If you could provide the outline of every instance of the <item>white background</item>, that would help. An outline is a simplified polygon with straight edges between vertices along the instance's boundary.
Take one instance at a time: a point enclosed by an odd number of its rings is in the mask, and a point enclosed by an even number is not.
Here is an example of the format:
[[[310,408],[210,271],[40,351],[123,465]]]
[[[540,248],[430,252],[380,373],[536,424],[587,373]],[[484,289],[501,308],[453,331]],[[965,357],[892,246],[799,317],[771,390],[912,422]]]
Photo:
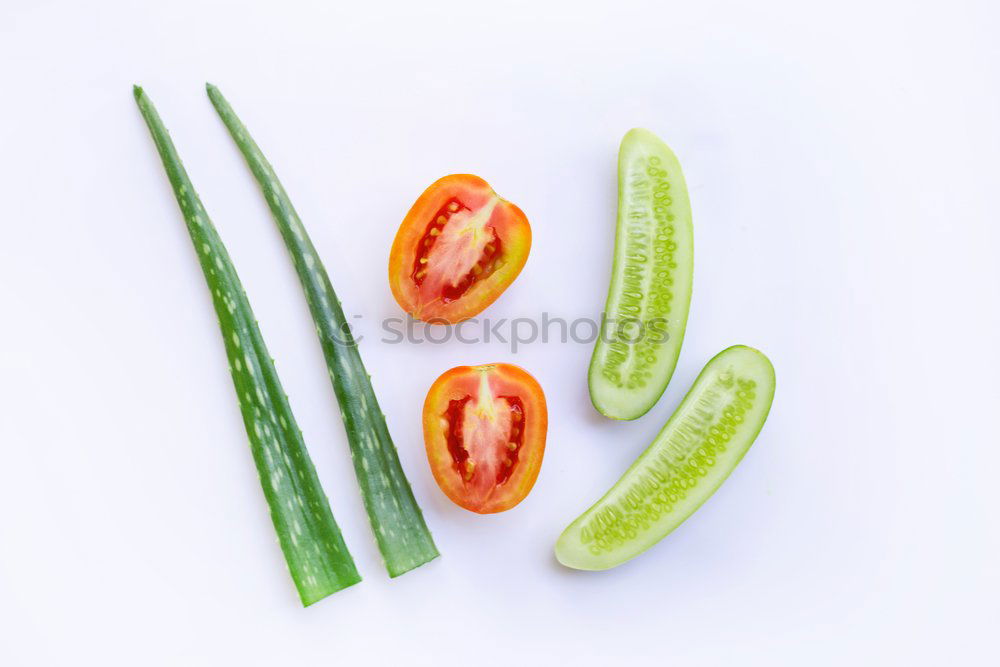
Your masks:
[[[0,664],[294,664],[313,657],[323,664],[617,665],[641,658],[674,665],[990,664],[998,660],[994,637],[1000,616],[998,450],[998,204],[1000,12],[992,1],[481,3],[204,2],[96,3],[4,0],[0,17],[0,319],[0,513]],[[632,126],[650,127],[676,149],[688,178],[696,224],[695,288],[686,340],[674,379],[660,403],[636,423],[614,423],[595,414],[585,391],[590,345],[535,342],[512,354],[506,345],[385,345],[377,322],[400,314],[385,280],[388,249],[401,217],[426,185],[447,172],[476,172],[529,215],[535,241],[523,275],[485,315],[594,317],[604,305],[616,204],[615,158],[619,139]],[[365,580],[303,611],[288,578],[256,479],[207,292],[169,186],[131,95],[140,82],[157,105],[238,268],[340,524]],[[774,360],[779,385],[770,420],[744,462],[705,507],[653,551],[612,572],[580,574],[557,565],[551,547],[562,528],[612,483],[662,426],[707,358],[734,342],[758,346]],[[349,314],[361,315],[362,351],[407,471],[443,557],[392,582],[380,564],[349,463],[345,436],[304,300],[263,200],[203,92],[206,79],[220,85],[272,161],[306,223]],[[424,457],[418,414],[429,383],[451,365],[512,361],[532,371],[546,390],[551,418],[546,458],[535,490],[516,510],[482,518],[455,507],[437,490]]]

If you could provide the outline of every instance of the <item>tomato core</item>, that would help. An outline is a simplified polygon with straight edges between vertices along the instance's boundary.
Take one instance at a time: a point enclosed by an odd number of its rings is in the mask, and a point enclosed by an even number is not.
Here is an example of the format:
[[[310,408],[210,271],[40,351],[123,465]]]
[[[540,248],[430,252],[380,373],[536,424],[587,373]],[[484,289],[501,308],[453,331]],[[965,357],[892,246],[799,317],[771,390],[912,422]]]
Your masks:
[[[484,477],[483,481],[491,481],[493,485],[500,486],[510,479],[513,469],[518,465],[518,457],[523,441],[524,406],[520,398],[512,396],[499,396],[495,403],[495,409],[508,411],[506,416],[496,415],[495,419],[500,428],[477,425],[476,404],[472,404],[472,397],[468,396],[461,399],[451,400],[443,416],[448,448],[455,469],[465,483],[475,485],[474,479],[478,473]],[[479,444],[487,446],[477,448],[474,456],[466,446],[465,429],[467,423],[471,423],[473,428],[486,432],[486,441]]]
[[[502,264],[502,244],[493,227],[486,226],[496,202],[495,198],[479,210],[475,210],[454,196],[436,211],[425,225],[423,234],[416,248],[411,278],[420,289],[429,278],[438,282],[442,302],[449,303],[462,297],[475,282],[489,278]],[[443,273],[443,269],[449,269],[449,276],[433,275]]]

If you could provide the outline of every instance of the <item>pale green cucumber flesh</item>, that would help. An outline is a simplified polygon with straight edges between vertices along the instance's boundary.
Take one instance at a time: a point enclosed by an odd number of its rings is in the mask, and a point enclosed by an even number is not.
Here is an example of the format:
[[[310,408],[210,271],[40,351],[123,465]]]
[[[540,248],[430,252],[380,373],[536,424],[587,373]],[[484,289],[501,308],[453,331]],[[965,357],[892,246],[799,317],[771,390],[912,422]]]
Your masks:
[[[360,577],[332,513],[241,283],[224,245],[193,187],[166,129],[152,103],[140,87],[134,89],[137,104],[154,140],[181,210],[213,299],[252,455],[281,549],[303,605],[307,606],[330,594],[360,581]]]
[[[768,358],[754,348],[735,346],[722,351],[707,364],[678,408],[651,444],[607,493],[568,527],[558,539],[555,549],[557,559],[566,566],[584,570],[605,570],[621,564],[648,549],[676,528],[706,501],[729,475],[746,453],[764,424],[772,402],[775,386],[774,370]]]
[[[596,409],[609,418],[628,420],[642,416],[655,404],[665,389],[674,371],[685,331],[691,295],[693,268],[693,231],[690,204],[684,177],[678,160],[669,147],[651,132],[633,128],[622,139],[618,165],[619,200],[612,276],[602,324],[590,365],[588,379],[591,399]]]
[[[439,553],[403,469],[370,380],[332,284],[304,226],[271,165],[218,88],[209,84],[207,88],[208,95],[259,184],[292,259],[317,330],[346,431],[356,476],[373,532],[389,576],[396,577],[436,558]]]

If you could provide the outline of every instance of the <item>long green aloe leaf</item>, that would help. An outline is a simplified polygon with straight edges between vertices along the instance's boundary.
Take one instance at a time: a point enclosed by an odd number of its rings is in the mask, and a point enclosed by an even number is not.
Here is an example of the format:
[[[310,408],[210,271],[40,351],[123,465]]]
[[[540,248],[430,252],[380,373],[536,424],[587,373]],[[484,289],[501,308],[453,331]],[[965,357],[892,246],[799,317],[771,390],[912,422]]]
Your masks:
[[[369,378],[327,273],[289,198],[270,164],[218,89],[208,83],[208,95],[243,155],[261,188],[293,261],[319,335],[334,390],[340,405],[356,474],[375,537],[390,576],[396,577],[433,559],[439,555],[401,465]]]
[[[154,140],[179,204],[213,298],[251,450],[278,539],[302,602],[306,606],[361,580],[329,506],[236,271],[183,166],[168,133],[152,103],[139,86],[134,87],[136,101]]]

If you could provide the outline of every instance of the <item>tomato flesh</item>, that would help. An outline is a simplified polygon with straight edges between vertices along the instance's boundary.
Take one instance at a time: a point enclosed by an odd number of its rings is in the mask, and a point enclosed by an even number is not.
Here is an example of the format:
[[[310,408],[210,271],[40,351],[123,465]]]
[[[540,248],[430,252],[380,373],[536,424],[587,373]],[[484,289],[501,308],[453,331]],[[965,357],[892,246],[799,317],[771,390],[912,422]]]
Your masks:
[[[536,381],[524,370],[508,364],[492,364],[478,367],[457,367],[443,374],[430,389],[424,408],[424,429],[428,458],[436,481],[449,498],[466,509],[482,514],[507,510],[519,503],[531,489],[539,471],[544,450],[547,416],[544,394]]]
[[[428,188],[411,209],[396,235],[390,255],[389,270],[390,285],[397,302],[414,317],[436,323],[455,323],[476,315],[496,299],[514,280],[525,263],[530,246],[530,225],[520,209],[502,199],[480,178],[470,175],[452,175],[441,179]]]

